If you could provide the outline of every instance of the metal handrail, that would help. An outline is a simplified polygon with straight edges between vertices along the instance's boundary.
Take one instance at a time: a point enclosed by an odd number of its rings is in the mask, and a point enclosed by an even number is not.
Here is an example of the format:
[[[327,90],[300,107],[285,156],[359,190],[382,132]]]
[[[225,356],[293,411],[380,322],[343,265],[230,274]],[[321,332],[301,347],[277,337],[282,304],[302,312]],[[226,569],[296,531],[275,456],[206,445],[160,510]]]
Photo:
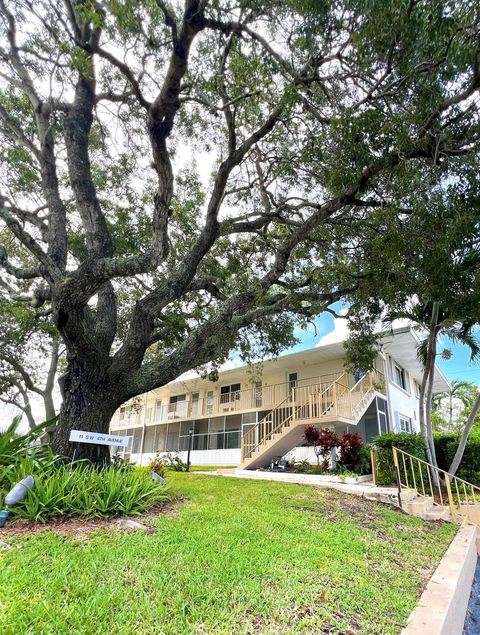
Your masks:
[[[418,494],[431,498],[434,505],[445,506],[447,500],[452,519],[465,521],[469,518],[462,512],[462,505],[471,505],[470,494],[466,494],[469,488],[474,505],[480,497],[480,487],[452,474],[398,448],[392,447],[399,494],[404,489],[414,490]],[[446,492],[442,492],[441,484],[443,480]],[[456,498],[452,491],[452,483],[455,487]],[[425,474],[420,467],[425,467]],[[464,492],[459,491],[459,484]],[[414,465],[418,468],[416,472]]]

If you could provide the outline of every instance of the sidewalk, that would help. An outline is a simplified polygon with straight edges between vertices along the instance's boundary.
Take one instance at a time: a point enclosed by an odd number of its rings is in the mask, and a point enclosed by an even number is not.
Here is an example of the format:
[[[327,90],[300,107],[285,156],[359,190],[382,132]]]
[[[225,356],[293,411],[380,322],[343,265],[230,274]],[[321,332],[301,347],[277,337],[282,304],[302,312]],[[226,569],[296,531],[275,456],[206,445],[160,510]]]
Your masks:
[[[225,470],[204,472],[198,471],[197,474],[203,474],[213,476],[218,476],[259,480],[266,480],[307,485],[328,489],[332,489],[346,493],[355,495],[370,500],[374,500],[396,506],[398,505],[398,493],[396,488],[388,487],[377,487],[370,481],[358,484],[333,482],[322,480],[316,475],[260,471],[236,469],[229,471]]]

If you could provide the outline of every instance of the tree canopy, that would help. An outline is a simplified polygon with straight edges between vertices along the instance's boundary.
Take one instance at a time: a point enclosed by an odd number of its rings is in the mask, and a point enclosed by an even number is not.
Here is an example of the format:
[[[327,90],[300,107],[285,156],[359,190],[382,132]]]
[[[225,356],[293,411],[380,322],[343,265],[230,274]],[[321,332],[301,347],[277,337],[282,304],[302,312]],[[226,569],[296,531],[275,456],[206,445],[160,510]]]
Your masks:
[[[0,51],[0,133],[2,149],[0,217],[16,247],[2,251],[1,263],[8,279],[5,294],[18,293],[49,317],[66,345],[67,365],[61,383],[63,402],[56,438],[56,451],[69,454],[68,431],[73,427],[103,430],[121,402],[174,379],[184,371],[222,361],[235,346],[246,356],[278,351],[292,340],[293,325],[318,315],[339,298],[353,299],[376,272],[371,246],[383,231],[386,217],[400,224],[415,211],[415,201],[439,197],[450,184],[467,183],[469,197],[478,184],[471,168],[478,159],[479,9],[471,2],[368,0],[326,1],[188,0],[184,2],[93,0],[38,1],[0,0],[3,41]]]

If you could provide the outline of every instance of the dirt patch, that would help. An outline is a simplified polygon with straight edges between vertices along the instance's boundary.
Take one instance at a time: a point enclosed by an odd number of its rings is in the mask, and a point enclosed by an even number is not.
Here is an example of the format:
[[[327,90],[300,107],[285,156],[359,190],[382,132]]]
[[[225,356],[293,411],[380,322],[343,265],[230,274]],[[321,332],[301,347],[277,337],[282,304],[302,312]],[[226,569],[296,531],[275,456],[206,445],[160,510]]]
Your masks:
[[[0,531],[0,537],[19,536],[30,534],[33,532],[49,530],[60,535],[69,536],[85,536],[99,529],[105,529],[118,530],[117,518],[103,519],[95,518],[91,519],[79,518],[59,518],[46,523],[41,523],[33,521],[19,520],[9,521]],[[143,514],[130,517],[131,519],[148,526],[150,522],[162,514],[179,515],[179,506],[183,502],[184,498],[177,498],[149,510]]]
[[[324,496],[321,501],[317,501],[310,499],[306,505],[301,503],[305,501],[294,497],[290,497],[283,499],[300,511],[304,511],[320,515],[325,520],[334,522],[338,521],[338,514],[344,514],[356,520],[360,526],[367,529],[378,530],[378,523],[383,519],[381,514],[377,513],[377,505],[382,503],[374,503],[359,497],[355,497],[333,490],[329,490],[328,495]],[[299,504],[295,504],[297,500]]]

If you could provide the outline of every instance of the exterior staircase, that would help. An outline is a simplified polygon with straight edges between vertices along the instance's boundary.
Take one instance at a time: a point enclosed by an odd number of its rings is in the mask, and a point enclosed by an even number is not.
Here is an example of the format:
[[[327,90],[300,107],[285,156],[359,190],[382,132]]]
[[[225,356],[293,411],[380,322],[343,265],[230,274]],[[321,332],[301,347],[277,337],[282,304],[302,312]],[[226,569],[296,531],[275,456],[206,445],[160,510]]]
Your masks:
[[[420,517],[424,520],[433,521],[441,520],[461,524],[470,524],[480,527],[480,488],[462,479],[436,467],[419,458],[397,448],[393,448],[393,455],[398,487],[398,504],[406,513]]]
[[[247,431],[241,438],[242,463],[239,468],[252,469],[267,466],[275,456],[283,456],[293,448],[301,444],[306,426],[313,424],[331,425],[335,423],[344,423],[350,425],[356,425],[376,395],[384,385],[383,375],[376,370],[365,375],[350,389],[346,372],[332,380],[324,381],[320,380],[314,384],[307,386],[292,387],[289,395],[260,421]]]
[[[401,495],[402,509],[407,513],[428,521],[435,521],[439,520],[450,521],[452,520],[450,512],[448,507],[440,505],[435,505],[434,499],[430,496],[424,496],[413,490],[403,490]]]

